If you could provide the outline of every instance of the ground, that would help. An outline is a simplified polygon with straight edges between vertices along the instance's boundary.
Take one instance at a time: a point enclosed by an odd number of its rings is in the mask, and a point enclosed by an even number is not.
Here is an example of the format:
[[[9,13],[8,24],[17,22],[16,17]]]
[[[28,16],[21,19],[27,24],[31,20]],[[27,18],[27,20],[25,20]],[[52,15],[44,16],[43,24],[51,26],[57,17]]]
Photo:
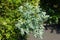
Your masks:
[[[36,38],[31,34],[30,35],[28,38],[28,40],[60,40],[60,34],[56,34],[55,29],[53,33],[50,33],[51,30],[45,30],[45,32],[43,38],[44,39],[40,39]]]

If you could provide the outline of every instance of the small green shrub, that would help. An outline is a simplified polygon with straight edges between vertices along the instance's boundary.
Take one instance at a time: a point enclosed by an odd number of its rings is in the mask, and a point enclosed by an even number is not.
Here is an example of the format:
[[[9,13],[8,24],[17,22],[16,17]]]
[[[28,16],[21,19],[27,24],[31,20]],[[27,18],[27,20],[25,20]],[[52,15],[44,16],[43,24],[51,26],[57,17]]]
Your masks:
[[[43,12],[41,8],[38,6],[36,7],[29,3],[25,3],[25,4],[20,6],[18,11],[19,11],[21,15],[22,13],[22,17],[20,18],[19,19],[16,25],[15,23],[15,26],[20,30],[21,34],[22,35],[26,34],[24,33],[29,34],[31,31],[33,33],[35,37],[41,37],[42,39],[43,29],[44,31],[43,23],[47,20],[48,16],[47,14],[46,16],[46,12]]]

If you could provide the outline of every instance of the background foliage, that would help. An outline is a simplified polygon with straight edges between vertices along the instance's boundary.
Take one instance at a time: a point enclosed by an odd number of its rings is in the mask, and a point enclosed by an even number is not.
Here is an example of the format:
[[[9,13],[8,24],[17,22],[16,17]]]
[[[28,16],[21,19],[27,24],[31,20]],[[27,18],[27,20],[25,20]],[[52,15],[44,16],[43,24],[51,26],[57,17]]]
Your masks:
[[[16,20],[19,18],[20,14],[18,13],[17,8],[19,7],[20,4],[21,4],[21,0],[19,1],[19,0],[17,0],[17,1],[15,0],[15,1],[12,1],[12,0],[6,0],[6,1],[5,0],[0,0],[0,40],[18,40],[19,38],[18,38],[20,34],[19,31],[17,29],[15,29],[15,22],[16,22]],[[16,2],[15,2],[16,1]]]
[[[52,0],[54,1],[50,0],[41,0],[41,3],[40,1],[41,5],[40,3],[41,7],[47,12],[48,16],[49,14],[50,16],[49,20],[53,23],[58,23],[60,16],[60,0],[56,1],[58,0]]]

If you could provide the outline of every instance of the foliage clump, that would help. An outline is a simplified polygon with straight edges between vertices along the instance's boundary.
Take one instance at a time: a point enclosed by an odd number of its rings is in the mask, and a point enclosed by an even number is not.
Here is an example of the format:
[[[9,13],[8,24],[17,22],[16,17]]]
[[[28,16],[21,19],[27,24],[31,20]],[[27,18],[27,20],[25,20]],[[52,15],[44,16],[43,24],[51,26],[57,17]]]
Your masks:
[[[28,34],[30,33],[30,30],[31,32],[34,32],[35,35],[38,34],[39,36],[40,34],[42,35],[41,33],[43,33],[42,31],[43,31],[43,22],[48,19],[47,18],[48,16],[45,15],[46,13],[42,11],[41,8],[38,5],[39,0],[37,0],[37,3],[36,0],[33,0],[31,1],[31,0],[25,0],[25,1],[24,0],[7,0],[5,1],[5,0],[0,0],[0,40],[25,40],[26,39],[26,36]],[[28,3],[26,3],[28,1]],[[34,3],[36,3],[35,5]],[[41,30],[40,32],[39,30]],[[39,33],[39,34],[38,33]],[[26,34],[26,35],[25,34]]]
[[[42,11],[42,9],[38,6],[36,7],[29,3],[25,3],[25,4],[20,6],[18,11],[19,11],[21,15],[22,13],[22,17],[20,18],[19,19],[16,25],[15,23],[15,25],[20,31],[23,36],[25,34],[23,33],[29,34],[29,32],[33,32],[34,36],[37,37],[41,37],[42,39],[41,35],[42,36],[44,28],[43,25],[43,23],[47,20],[48,16],[47,14],[46,16],[46,12]]]

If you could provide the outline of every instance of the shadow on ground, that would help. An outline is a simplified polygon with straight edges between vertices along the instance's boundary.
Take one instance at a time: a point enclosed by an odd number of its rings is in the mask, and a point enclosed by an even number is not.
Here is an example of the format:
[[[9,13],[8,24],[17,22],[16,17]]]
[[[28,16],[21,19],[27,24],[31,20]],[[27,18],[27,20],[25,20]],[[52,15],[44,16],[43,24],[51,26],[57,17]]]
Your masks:
[[[58,24],[47,24],[43,27],[45,27],[45,30],[49,30],[47,29],[51,30],[50,33],[53,33],[55,29],[55,32],[58,34],[60,34],[60,25]]]

